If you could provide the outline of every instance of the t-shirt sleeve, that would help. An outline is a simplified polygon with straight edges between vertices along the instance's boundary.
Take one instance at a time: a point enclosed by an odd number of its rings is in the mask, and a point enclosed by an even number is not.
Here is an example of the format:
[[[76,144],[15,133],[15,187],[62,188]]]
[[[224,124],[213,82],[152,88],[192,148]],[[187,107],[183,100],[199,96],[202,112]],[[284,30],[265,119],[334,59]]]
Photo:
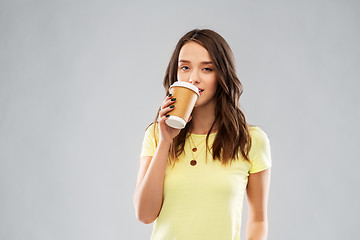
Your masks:
[[[146,156],[153,156],[155,152],[156,148],[156,145],[154,135],[154,130],[155,124],[153,123],[146,129],[142,144],[142,150],[141,148],[140,158]]]
[[[249,172],[254,173],[262,171],[271,167],[272,166],[271,153],[270,146],[270,142],[267,135],[261,128],[257,127],[256,127],[249,131],[250,132],[252,140],[252,144],[251,149],[249,155],[251,163],[251,168]]]

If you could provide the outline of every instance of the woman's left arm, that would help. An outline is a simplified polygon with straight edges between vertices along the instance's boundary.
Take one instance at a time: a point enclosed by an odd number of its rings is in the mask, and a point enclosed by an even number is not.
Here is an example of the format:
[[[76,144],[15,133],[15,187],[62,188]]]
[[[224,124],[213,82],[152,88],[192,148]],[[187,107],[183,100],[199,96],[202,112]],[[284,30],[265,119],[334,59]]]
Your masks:
[[[246,240],[266,240],[268,233],[267,207],[269,191],[270,183],[271,168],[255,173],[250,174],[248,180],[247,188],[248,210],[248,217],[246,229]]]

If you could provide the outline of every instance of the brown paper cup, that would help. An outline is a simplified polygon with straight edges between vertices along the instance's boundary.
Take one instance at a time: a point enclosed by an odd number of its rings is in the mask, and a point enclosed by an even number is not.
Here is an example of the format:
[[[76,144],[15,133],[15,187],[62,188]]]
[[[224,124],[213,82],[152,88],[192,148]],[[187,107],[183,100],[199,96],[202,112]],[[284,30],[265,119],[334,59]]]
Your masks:
[[[169,91],[176,99],[175,104],[175,108],[169,113],[170,117],[165,121],[168,126],[178,129],[182,129],[185,127],[188,120],[190,116],[196,102],[200,95],[197,87],[190,83],[182,81],[175,81],[170,87]]]

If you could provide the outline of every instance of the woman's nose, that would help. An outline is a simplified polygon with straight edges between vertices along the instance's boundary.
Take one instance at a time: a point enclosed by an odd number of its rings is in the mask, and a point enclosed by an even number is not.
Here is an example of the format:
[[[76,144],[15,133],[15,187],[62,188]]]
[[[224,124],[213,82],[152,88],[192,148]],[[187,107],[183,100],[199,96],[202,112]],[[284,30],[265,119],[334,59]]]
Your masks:
[[[198,83],[199,83],[198,76],[196,74],[192,73],[189,79],[189,82],[193,84]]]

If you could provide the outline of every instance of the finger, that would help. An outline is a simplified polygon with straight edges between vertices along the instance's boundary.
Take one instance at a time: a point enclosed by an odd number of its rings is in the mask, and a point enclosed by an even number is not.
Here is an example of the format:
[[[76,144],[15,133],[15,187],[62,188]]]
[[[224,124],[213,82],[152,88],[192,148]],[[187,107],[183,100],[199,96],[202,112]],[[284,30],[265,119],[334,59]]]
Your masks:
[[[159,122],[163,120],[165,120],[171,115],[167,113],[165,114],[161,113],[163,114],[159,114],[157,121]]]
[[[165,97],[168,98],[172,98],[172,94],[170,93]]]
[[[170,110],[172,110],[175,106],[175,102],[176,98],[171,98],[173,99],[169,99],[163,102],[162,106],[161,104],[161,109],[159,113],[160,117],[161,116],[165,115],[163,114],[169,111]],[[170,107],[173,106],[174,106],[174,107]]]
[[[163,101],[163,102],[161,106],[162,106],[162,110],[163,109],[174,103],[176,100],[176,98],[168,97]]]
[[[173,98],[172,94],[168,94],[164,99],[163,102],[164,102],[172,98]]]
[[[160,110],[159,115],[159,117],[162,117],[168,115],[170,111],[171,112],[175,107],[174,103],[173,105],[171,105],[167,107],[163,108],[165,109]]]
[[[161,117],[158,118],[157,122],[160,123],[165,123],[165,120],[169,118],[171,116],[168,114],[166,115],[165,115]]]

